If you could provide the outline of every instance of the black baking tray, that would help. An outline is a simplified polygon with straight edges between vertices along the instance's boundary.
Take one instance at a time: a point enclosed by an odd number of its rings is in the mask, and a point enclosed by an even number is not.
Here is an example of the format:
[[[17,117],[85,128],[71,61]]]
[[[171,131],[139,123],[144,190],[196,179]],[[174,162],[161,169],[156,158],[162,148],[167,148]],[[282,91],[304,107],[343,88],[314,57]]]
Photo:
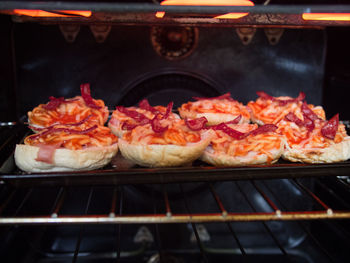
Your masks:
[[[0,130],[0,137],[2,140],[0,151],[0,181],[17,186],[43,186],[54,185],[58,186],[75,185],[114,185],[133,184],[156,183],[196,182],[209,181],[221,181],[263,179],[291,178],[306,177],[333,176],[350,176],[350,160],[343,162],[328,164],[314,164],[292,163],[281,160],[275,164],[267,165],[259,165],[239,167],[214,167],[200,161],[195,161],[191,165],[184,167],[158,168],[147,168],[133,165],[129,163],[118,154],[109,165],[101,169],[90,171],[68,172],[36,173],[26,173],[18,169],[15,164],[13,155],[16,144],[21,142],[26,135],[29,134],[29,129],[22,123],[10,128]]]

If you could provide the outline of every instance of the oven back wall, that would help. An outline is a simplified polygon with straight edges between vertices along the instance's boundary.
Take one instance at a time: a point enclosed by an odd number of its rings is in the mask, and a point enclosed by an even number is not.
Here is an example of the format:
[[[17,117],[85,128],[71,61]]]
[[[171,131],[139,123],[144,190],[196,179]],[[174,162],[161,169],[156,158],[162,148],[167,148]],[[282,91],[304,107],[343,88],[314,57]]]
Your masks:
[[[74,43],[68,43],[63,36],[58,25],[15,24],[14,35],[17,66],[19,113],[23,115],[38,104],[47,102],[49,96],[63,97],[71,97],[80,93],[79,87],[80,83],[90,83],[93,97],[103,99],[110,108],[122,102],[126,107],[135,103],[143,97],[148,97],[151,103],[159,103],[160,98],[166,103],[171,100],[175,100],[175,107],[196,95],[215,95],[230,91],[234,98],[245,103],[256,98],[255,91],[264,90],[275,96],[284,95],[297,96],[300,91],[306,92],[308,103],[321,104],[326,44],[324,30],[306,30],[286,29],[277,45],[270,45],[263,29],[258,29],[250,45],[243,45],[234,28],[198,28],[198,40],[192,53],[183,59],[169,60],[158,55],[152,45],[151,36],[151,27],[121,26],[113,26],[106,40],[102,43],[97,43],[89,27],[82,25]],[[187,78],[200,82],[195,85],[185,82],[173,81],[174,77],[179,78]],[[141,86],[144,80],[147,84],[142,93],[132,91],[135,86]],[[163,80],[152,89],[152,79],[163,75]],[[194,87],[199,85],[203,84],[203,88]]]

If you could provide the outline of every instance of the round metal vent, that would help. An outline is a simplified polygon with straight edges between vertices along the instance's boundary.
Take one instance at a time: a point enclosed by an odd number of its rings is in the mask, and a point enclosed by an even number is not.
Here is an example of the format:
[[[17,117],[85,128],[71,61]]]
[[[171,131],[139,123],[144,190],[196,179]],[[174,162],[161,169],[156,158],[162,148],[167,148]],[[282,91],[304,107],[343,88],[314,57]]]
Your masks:
[[[171,26],[167,27],[152,27],[151,32],[151,39],[153,47],[157,53],[159,55],[169,60],[176,60],[184,58],[190,55],[196,47],[198,39],[198,29],[191,27],[180,27]]]
[[[146,98],[150,101],[151,105],[167,105],[170,101],[174,101],[174,109],[180,106],[184,103],[190,100],[195,96],[200,97],[208,97],[217,96],[220,94],[217,88],[219,85],[213,81],[197,75],[188,73],[177,73],[165,73],[149,76],[145,76],[134,83],[127,89],[128,91],[118,103],[119,105],[130,106],[136,105],[141,99]]]

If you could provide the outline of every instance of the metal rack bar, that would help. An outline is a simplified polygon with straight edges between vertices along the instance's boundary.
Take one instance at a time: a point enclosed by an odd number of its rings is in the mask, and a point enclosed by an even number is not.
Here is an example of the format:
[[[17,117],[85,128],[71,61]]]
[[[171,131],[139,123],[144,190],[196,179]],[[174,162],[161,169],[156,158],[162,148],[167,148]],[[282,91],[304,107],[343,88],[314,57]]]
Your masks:
[[[60,210],[64,202],[66,194],[66,189],[62,187],[61,187],[55,201],[53,209],[51,213],[51,217],[55,218],[57,217]]]
[[[331,195],[336,199],[338,203],[342,203],[340,204],[348,209],[350,209],[350,204],[345,202],[338,194],[331,190],[327,187],[323,184],[325,183],[320,182],[320,180],[318,180],[315,182]]]
[[[13,189],[11,193],[8,196],[5,201],[1,204],[0,205],[0,215],[3,211],[7,206],[13,198],[15,195],[17,191],[17,189]]]
[[[228,214],[226,209],[224,208],[223,204],[218,195],[215,191],[212,185],[212,183],[208,183],[210,188],[210,190],[218,206],[221,211],[223,217],[227,216],[227,214]]]
[[[212,184],[213,183],[208,183],[212,194],[218,206],[222,213],[222,216],[225,217],[228,215],[227,211],[224,207],[222,202],[221,201]],[[230,223],[228,222],[226,223],[228,228],[238,246],[240,250],[242,255],[246,255],[246,253],[242,245],[232,227]]]
[[[287,255],[287,253],[286,251],[275,236],[265,222],[262,222],[263,225],[266,230],[270,235],[274,241],[275,243],[284,255]],[[255,212],[257,212],[254,206],[249,199],[242,189],[239,185],[239,183],[235,182],[236,185],[251,209]]]
[[[308,229],[300,222],[298,222],[299,226],[303,229],[303,231],[307,233],[307,234],[311,239],[321,250],[332,262],[334,261],[332,256],[329,253],[320,243]],[[282,208],[286,210],[287,209],[286,205],[283,204],[281,200],[279,200],[279,199],[269,186],[263,181],[264,186],[268,189],[268,190],[274,197],[281,206]]]
[[[83,239],[84,229],[85,231],[85,226],[81,226],[80,228],[79,235],[77,240],[76,247],[74,253],[73,260],[72,258],[72,263],[75,263],[77,259],[79,253],[82,237]],[[95,189],[91,188],[89,194],[87,202],[84,213],[85,215],[86,213],[87,215],[90,204],[92,196],[94,190]]]
[[[172,214],[169,201],[168,194],[166,190],[164,184],[163,186],[163,192],[165,205],[166,211],[166,216],[171,217],[172,215]]]
[[[118,225],[117,243],[117,262],[121,261],[120,260],[121,254],[121,224]],[[120,194],[119,205],[119,217],[121,217],[123,212],[123,201],[124,195],[123,186],[119,186],[119,190],[118,188]]]
[[[333,210],[328,206],[317,196],[309,189],[299,182],[298,180],[294,179],[293,181],[306,193],[310,196],[319,204],[325,209],[328,214],[332,214],[333,212]]]
[[[164,262],[163,255],[162,244],[159,229],[158,224],[155,224],[154,226],[155,238],[156,236],[155,241],[156,247],[158,251],[159,256],[159,260],[160,262]],[[152,196],[153,210],[154,215],[157,215],[157,211],[155,197],[154,189],[152,187],[151,196]]]
[[[254,182],[256,181],[250,181],[254,187],[260,194],[269,205],[274,211],[276,214],[280,215],[281,213],[281,211],[273,202],[262,190],[260,187],[258,187],[256,183]]]
[[[195,223],[191,223],[192,228],[194,232],[196,240],[204,262],[208,262],[208,260],[207,258],[200,239],[199,236]],[[183,189],[181,182],[179,185],[180,189],[181,192],[184,198],[185,206],[188,213],[190,215],[192,214],[190,209],[186,193],[185,192]]]
[[[115,215],[116,208],[117,204],[117,199],[118,193],[117,188],[114,188],[113,190],[113,194],[112,199],[111,206],[109,214],[110,217],[114,217]]]

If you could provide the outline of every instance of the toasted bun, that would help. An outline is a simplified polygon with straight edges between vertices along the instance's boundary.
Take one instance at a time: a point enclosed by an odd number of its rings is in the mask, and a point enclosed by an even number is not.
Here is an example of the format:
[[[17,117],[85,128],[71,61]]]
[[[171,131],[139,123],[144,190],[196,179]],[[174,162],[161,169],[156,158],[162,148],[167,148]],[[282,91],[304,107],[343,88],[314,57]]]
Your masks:
[[[284,147],[284,143],[281,143],[280,149],[275,149],[268,151],[272,157],[272,161],[266,154],[255,152],[250,152],[245,156],[231,156],[227,154],[223,153],[215,153],[211,146],[207,147],[200,159],[205,162],[206,162],[215,166],[241,166],[254,165],[272,163],[277,162],[283,152]]]
[[[56,149],[53,158],[53,164],[34,160],[37,158],[39,148],[40,147],[22,144],[16,145],[15,154],[15,161],[17,166],[22,170],[28,172],[44,172],[67,171],[78,171],[98,169],[108,164],[118,151],[118,144],[116,143],[112,145],[103,147],[93,147],[80,150],[60,149]]]
[[[118,140],[120,151],[123,157],[137,164],[142,166],[153,167],[162,167],[179,166],[190,163],[200,157],[204,150],[210,142],[213,135],[212,131],[209,130],[202,133],[202,138],[199,142],[195,143],[189,143],[185,146],[171,145],[133,145],[122,139]]]
[[[239,115],[230,114],[222,113],[200,113],[192,112],[181,110],[179,109],[180,116],[183,118],[193,119],[203,117],[205,117],[208,121],[207,125],[216,125],[225,122],[231,121],[238,117]],[[249,123],[249,119],[243,117],[240,121],[240,123]]]
[[[287,147],[282,156],[282,158],[293,162],[314,163],[331,163],[343,161],[350,159],[350,137],[346,137],[342,142],[335,144],[323,149],[319,149],[315,148],[311,149],[292,149],[289,147]]]

